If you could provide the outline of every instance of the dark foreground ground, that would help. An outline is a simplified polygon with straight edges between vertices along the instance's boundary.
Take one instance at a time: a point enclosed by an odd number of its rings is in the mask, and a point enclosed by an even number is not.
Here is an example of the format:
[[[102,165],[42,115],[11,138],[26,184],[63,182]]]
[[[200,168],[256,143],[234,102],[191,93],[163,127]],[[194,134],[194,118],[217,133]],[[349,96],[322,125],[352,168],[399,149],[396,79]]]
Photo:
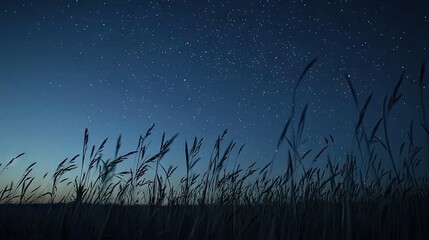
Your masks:
[[[274,205],[267,206],[154,206],[84,205],[77,206],[72,204],[26,205],[0,205],[0,239],[429,239],[429,200],[428,195],[392,201],[387,198],[371,203],[352,203],[350,207],[319,202],[300,204],[295,207]]]

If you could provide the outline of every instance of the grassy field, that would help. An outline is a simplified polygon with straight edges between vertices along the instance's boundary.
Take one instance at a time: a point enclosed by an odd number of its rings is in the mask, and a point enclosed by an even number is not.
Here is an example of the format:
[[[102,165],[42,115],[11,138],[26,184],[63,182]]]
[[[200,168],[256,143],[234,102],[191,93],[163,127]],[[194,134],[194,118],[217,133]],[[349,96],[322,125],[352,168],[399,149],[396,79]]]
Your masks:
[[[351,81],[346,74],[345,78],[356,106],[356,125],[352,132],[355,147],[347,151],[347,160],[340,162],[334,160],[334,155],[328,148],[336,141],[331,134],[324,139],[327,146],[318,149],[309,149],[302,153],[303,133],[305,126],[307,106],[298,112],[296,105],[296,91],[316,60],[309,63],[296,83],[292,100],[292,111],[279,138],[277,149],[287,148],[287,156],[282,156],[287,162],[284,174],[272,177],[272,162],[262,167],[255,163],[244,167],[235,161],[244,147],[233,142],[225,144],[226,131],[219,136],[214,145],[210,159],[200,159],[201,138],[185,144],[184,163],[187,169],[178,182],[171,180],[178,166],[166,166],[164,159],[177,135],[169,138],[163,135],[158,153],[149,154],[147,142],[153,130],[153,125],[141,136],[136,150],[120,156],[121,138],[117,140],[115,157],[107,161],[103,155],[107,139],[99,146],[89,146],[89,131],[85,129],[82,153],[59,163],[55,171],[42,177],[50,180],[47,186],[36,185],[37,179],[32,174],[35,163],[29,165],[15,184],[2,183],[0,190],[0,239],[429,239],[429,158],[429,124],[424,93],[425,63],[421,67],[417,93],[421,101],[421,115],[415,117],[408,127],[407,140],[397,146],[391,141],[389,122],[392,112],[402,100],[401,87],[405,75],[400,77],[395,87],[384,99],[382,113],[372,125],[367,122],[367,111],[372,102],[372,93],[360,102]],[[15,158],[0,164],[0,175],[11,168],[12,163],[24,155],[20,154]],[[126,171],[117,171],[118,167],[131,158],[135,159],[134,167]],[[197,172],[194,167],[201,161],[208,161],[207,171]],[[416,132],[422,133],[423,138],[416,138]],[[70,188],[69,192],[60,190]],[[275,156],[273,161],[281,158]]]

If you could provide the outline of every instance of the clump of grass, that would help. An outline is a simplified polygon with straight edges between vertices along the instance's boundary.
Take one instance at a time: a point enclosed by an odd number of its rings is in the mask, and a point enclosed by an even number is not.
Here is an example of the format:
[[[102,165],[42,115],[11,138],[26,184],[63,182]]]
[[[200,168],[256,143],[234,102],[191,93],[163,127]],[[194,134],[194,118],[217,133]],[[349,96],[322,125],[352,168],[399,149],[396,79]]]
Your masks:
[[[422,64],[419,77],[419,94],[421,107],[422,121],[422,127],[425,133],[426,145],[426,151],[428,157],[429,155],[429,122],[428,113],[425,101],[426,98],[424,96],[425,82],[424,84],[425,75],[426,59]],[[428,165],[427,163],[429,169],[429,156],[428,159]]]

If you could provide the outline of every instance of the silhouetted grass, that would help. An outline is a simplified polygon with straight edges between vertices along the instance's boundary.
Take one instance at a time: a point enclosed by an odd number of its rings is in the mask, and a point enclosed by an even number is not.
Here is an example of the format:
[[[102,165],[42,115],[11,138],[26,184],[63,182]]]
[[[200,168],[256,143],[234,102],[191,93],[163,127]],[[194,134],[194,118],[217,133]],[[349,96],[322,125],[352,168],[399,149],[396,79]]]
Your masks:
[[[427,114],[424,99],[424,63],[421,69],[419,84],[422,118],[413,120],[408,127],[408,139],[395,147],[390,140],[389,118],[393,109],[398,106],[402,96],[400,92],[403,74],[390,95],[385,96],[382,112],[373,126],[367,124],[368,108],[372,104],[373,92],[367,96],[364,104],[360,105],[352,80],[345,74],[357,111],[356,126],[351,130],[356,147],[348,150],[346,161],[339,162],[332,150],[335,145],[334,137],[330,135],[324,138],[325,145],[318,149],[303,149],[303,134],[307,118],[308,104],[297,115],[296,99],[299,86],[317,61],[313,60],[305,68],[295,85],[292,98],[292,109],[278,140],[277,149],[283,147],[287,149],[287,156],[274,156],[271,162],[261,166],[255,163],[243,167],[238,159],[245,145],[238,147],[235,142],[225,143],[226,130],[217,138],[209,159],[200,159],[199,154],[204,139],[195,138],[191,145],[186,142],[183,161],[186,174],[177,182],[171,182],[178,166],[166,165],[163,159],[169,151],[177,135],[169,138],[163,133],[158,152],[150,154],[147,142],[152,133],[153,124],[139,140],[136,150],[121,155],[121,137],[117,139],[114,157],[108,160],[103,156],[107,138],[98,147],[89,145],[89,133],[85,128],[82,154],[62,160],[53,173],[44,175],[43,179],[50,177],[48,186],[35,185],[37,179],[31,175],[36,162],[28,166],[16,184],[4,184],[0,190],[0,239],[429,239],[429,181],[427,171],[419,171],[423,157],[427,158],[429,139]],[[287,161],[284,173],[278,176],[271,176],[273,161]],[[118,165],[133,158],[135,162],[129,170],[117,172]],[[208,161],[206,172],[196,172],[195,167],[200,161]],[[426,135],[426,142],[419,143],[415,134],[416,128]],[[7,170],[14,161],[18,161],[23,153],[5,163],[0,174]],[[67,193],[58,189],[73,189]],[[421,122],[416,127],[412,122]]]

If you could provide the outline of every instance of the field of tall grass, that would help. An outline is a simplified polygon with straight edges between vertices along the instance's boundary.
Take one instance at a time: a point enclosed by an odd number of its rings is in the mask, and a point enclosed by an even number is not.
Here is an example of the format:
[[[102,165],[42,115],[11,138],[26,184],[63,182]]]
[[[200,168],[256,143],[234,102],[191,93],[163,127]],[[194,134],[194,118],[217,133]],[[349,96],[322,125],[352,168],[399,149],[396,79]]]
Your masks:
[[[400,106],[404,76],[400,76],[395,86],[384,99],[382,113],[373,125],[367,121],[368,109],[373,103],[373,94],[369,94],[365,99],[359,99],[351,80],[346,73],[344,79],[347,83],[356,108],[356,124],[352,132],[354,147],[346,152],[347,160],[337,162],[329,147],[336,142],[331,134],[324,139],[325,146],[320,149],[302,150],[304,132],[307,116],[307,105],[300,112],[296,106],[296,94],[301,83],[316,61],[312,60],[306,67],[297,81],[293,92],[291,113],[279,135],[277,149],[286,149],[286,156],[274,156],[272,162],[260,167],[256,162],[243,168],[238,158],[244,146],[233,142],[225,144],[226,129],[217,139],[209,159],[200,159],[199,154],[203,141],[195,137],[193,142],[185,143],[184,163],[187,169],[178,181],[172,181],[178,166],[167,165],[164,160],[177,136],[167,137],[163,134],[158,152],[150,153],[147,142],[153,130],[154,124],[139,138],[137,150],[120,155],[121,137],[117,141],[114,157],[107,160],[103,154],[107,139],[98,146],[90,146],[88,129],[84,133],[82,153],[60,162],[54,172],[45,174],[42,179],[49,179],[49,185],[38,185],[33,173],[36,163],[30,164],[16,183],[0,183],[0,239],[330,239],[429,239],[429,130],[429,123],[425,91],[425,62],[422,66],[416,91],[420,99],[420,115],[414,117],[407,127],[407,138],[397,147],[389,136],[394,130],[389,125],[392,111]],[[273,161],[286,161],[286,167],[280,176],[272,176]],[[23,153],[10,160],[0,162],[0,175],[10,169],[13,162],[21,159]],[[132,169],[125,171],[116,171],[126,161],[134,161]],[[203,161],[208,162],[206,171],[196,171],[196,166]],[[415,137],[417,131],[423,138]]]

